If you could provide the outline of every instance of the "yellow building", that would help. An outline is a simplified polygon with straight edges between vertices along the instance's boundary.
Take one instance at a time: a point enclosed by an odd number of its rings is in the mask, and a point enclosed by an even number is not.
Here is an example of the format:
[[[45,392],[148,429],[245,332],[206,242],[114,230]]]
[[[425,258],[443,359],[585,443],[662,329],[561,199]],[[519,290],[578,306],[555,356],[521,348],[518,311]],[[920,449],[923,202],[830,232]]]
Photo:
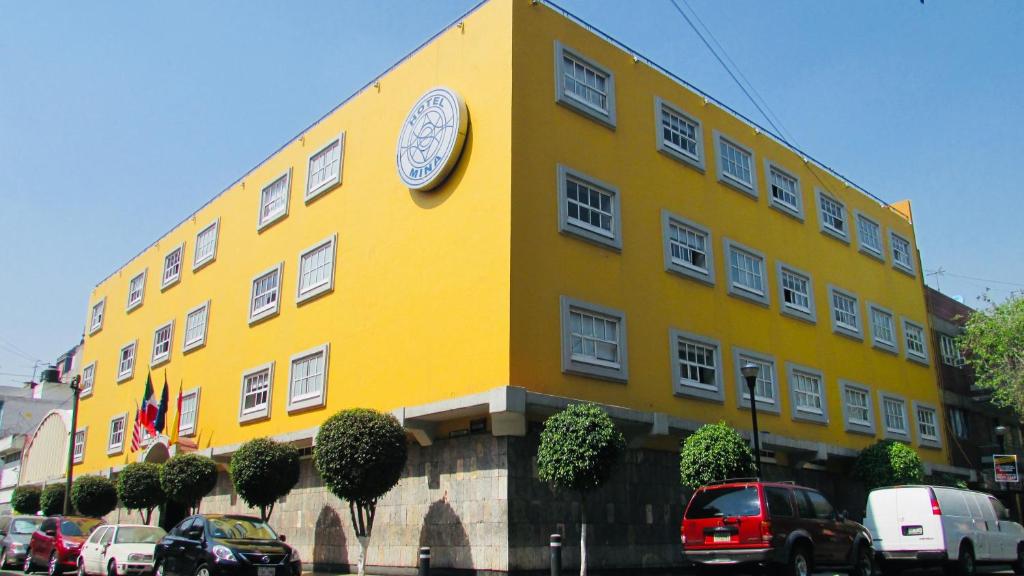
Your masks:
[[[508,572],[545,566],[547,535],[563,524],[571,543],[574,510],[539,484],[532,469],[539,420],[578,398],[606,405],[631,440],[627,461],[590,516],[612,544],[596,551],[593,561],[602,566],[663,566],[678,563],[678,439],[702,423],[724,420],[749,435],[751,416],[739,367],[751,361],[761,367],[756,395],[768,474],[815,484],[840,501],[864,501],[847,474],[856,451],[886,436],[915,446],[930,470],[948,470],[920,269],[909,203],[885,204],[692,87],[551,6],[526,0],[492,0],[474,9],[312,125],[96,286],[90,297],[83,362],[85,386],[76,445],[77,473],[115,473],[129,460],[167,458],[166,437],[147,439],[145,450],[130,454],[131,421],[150,371],[158,394],[165,380],[185,394],[180,434],[223,462],[247,439],[268,435],[309,446],[320,422],[339,409],[360,406],[395,412],[415,440],[404,480],[381,506],[369,564],[411,567],[419,544],[434,545],[434,564]],[[354,538],[306,460],[301,486],[277,511],[274,522],[299,545],[307,562],[346,565]],[[224,478],[207,506],[244,511]]]

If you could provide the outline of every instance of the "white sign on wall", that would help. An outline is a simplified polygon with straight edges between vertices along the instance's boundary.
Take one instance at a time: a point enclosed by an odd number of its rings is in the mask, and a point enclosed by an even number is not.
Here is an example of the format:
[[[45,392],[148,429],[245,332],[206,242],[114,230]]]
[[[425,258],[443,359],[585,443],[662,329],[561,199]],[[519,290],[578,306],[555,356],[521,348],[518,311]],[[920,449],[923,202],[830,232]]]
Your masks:
[[[396,164],[399,176],[411,190],[428,191],[441,184],[457,163],[461,154],[468,128],[468,113],[465,103],[457,93],[445,87],[437,87],[430,90],[419,99],[408,114],[400,132],[396,154]]]

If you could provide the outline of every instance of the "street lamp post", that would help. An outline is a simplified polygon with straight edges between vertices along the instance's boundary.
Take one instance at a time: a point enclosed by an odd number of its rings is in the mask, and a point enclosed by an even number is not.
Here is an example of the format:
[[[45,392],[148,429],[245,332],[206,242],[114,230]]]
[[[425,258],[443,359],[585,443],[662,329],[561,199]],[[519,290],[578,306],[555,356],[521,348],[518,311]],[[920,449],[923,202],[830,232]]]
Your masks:
[[[761,478],[762,474],[761,463],[761,455],[755,394],[756,382],[759,371],[759,366],[751,362],[748,362],[741,367],[741,372],[746,382],[747,387],[749,391],[753,433],[755,458],[757,477]]]
[[[999,453],[1001,454],[1005,453],[1005,436],[1007,432],[1007,427],[1003,425],[997,425],[994,430],[997,440],[997,445]]]
[[[70,499],[73,476],[73,469],[74,451],[80,390],[80,376],[76,375],[70,380],[70,387],[73,394],[73,398],[71,418],[71,426],[67,458],[66,473],[66,480],[63,507],[63,514],[68,516],[71,512],[71,506]]]

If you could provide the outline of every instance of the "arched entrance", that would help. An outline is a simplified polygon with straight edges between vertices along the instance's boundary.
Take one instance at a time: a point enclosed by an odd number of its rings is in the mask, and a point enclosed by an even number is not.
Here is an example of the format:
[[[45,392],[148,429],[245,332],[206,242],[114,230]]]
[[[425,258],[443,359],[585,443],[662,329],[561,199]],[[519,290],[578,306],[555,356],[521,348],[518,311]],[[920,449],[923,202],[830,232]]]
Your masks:
[[[183,519],[187,517],[188,511],[185,506],[176,502],[168,501],[159,506],[158,525],[164,529],[169,531]],[[140,461],[158,464],[162,464],[170,458],[170,450],[167,444],[162,440],[157,440],[151,444],[141,456]]]

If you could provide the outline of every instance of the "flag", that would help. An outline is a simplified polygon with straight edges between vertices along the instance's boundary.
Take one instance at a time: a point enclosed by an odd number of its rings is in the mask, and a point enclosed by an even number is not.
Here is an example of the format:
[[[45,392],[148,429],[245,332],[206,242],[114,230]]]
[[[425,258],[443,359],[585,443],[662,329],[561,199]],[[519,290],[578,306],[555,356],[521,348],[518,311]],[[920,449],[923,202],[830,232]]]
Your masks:
[[[140,448],[142,432],[141,429],[141,414],[137,406],[134,420],[131,444],[131,452],[135,452]]]
[[[176,402],[176,413],[172,429],[170,431],[169,446],[175,445],[178,441],[178,435],[180,427],[182,406],[183,402],[183,397],[182,393],[183,383],[179,383],[179,393]]]
[[[168,385],[165,370],[165,381],[160,400],[156,417],[154,423],[154,428],[157,433],[163,433],[166,424],[168,405]]]
[[[140,420],[142,426],[148,431],[150,435],[156,436],[155,424],[156,418],[159,411],[159,407],[155,397],[151,378],[151,374],[147,374],[146,386],[142,402]]]

